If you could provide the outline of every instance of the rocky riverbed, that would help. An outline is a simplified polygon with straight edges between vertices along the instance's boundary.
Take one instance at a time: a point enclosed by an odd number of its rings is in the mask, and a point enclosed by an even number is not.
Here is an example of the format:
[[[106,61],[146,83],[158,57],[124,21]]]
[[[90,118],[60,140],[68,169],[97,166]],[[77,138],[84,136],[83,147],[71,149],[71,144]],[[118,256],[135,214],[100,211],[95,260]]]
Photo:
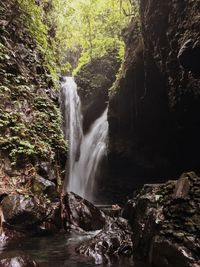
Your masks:
[[[34,236],[52,235],[54,233],[64,236],[74,234],[79,236],[78,241],[75,245],[71,247],[74,255],[82,255],[86,261],[98,264],[107,264],[119,261],[124,258],[131,262],[129,266],[135,262],[142,261],[154,267],[196,267],[200,265],[199,252],[200,254],[200,238],[199,234],[200,220],[200,209],[199,205],[200,193],[199,187],[200,179],[194,172],[182,173],[178,180],[171,180],[166,183],[160,184],[147,184],[130,200],[126,204],[121,212],[114,212],[117,206],[112,207],[113,211],[107,215],[96,207],[86,200],[73,193],[68,193],[62,197],[62,200],[57,202],[54,207],[52,205],[47,209],[38,210],[38,205],[34,203],[34,198],[27,199],[20,195],[2,195],[1,210],[1,219],[2,223],[1,232],[1,240],[2,247],[13,245],[20,241],[30,239]],[[19,266],[28,266],[23,264]]]

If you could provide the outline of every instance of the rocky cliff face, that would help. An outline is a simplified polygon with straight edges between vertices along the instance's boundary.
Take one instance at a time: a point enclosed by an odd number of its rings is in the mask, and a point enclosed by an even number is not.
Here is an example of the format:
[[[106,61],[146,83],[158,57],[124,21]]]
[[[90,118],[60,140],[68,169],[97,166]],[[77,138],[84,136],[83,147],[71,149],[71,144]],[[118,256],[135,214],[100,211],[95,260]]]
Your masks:
[[[108,104],[108,93],[109,89],[112,85],[116,77],[116,74],[120,66],[121,62],[118,55],[117,56],[117,51],[109,51],[106,55],[102,57],[93,59],[87,64],[81,67],[81,68],[76,75],[75,78],[78,88],[78,92],[81,99],[83,116],[83,127],[85,133],[94,121],[102,114]]]
[[[10,224],[13,228],[18,230],[17,226],[26,228],[23,223],[25,216],[29,223],[34,225],[34,229],[45,221],[50,214],[54,209],[53,207],[55,203],[50,207],[49,203],[56,202],[57,212],[59,208],[59,202],[57,190],[61,185],[62,173],[65,164],[67,147],[61,129],[61,116],[59,110],[58,93],[56,90],[49,71],[47,67],[45,67],[44,54],[39,50],[33,35],[29,31],[26,21],[30,17],[19,5],[16,1],[1,1],[0,6],[1,19],[0,24],[0,114],[0,194],[2,203],[10,203],[5,205],[6,209],[3,208],[0,220]],[[8,216],[14,219],[9,222]],[[38,216],[33,214],[38,212]],[[14,206],[15,210],[11,211]],[[6,210],[10,207],[10,211]],[[51,212],[48,212],[49,207]]]
[[[189,72],[181,67],[177,59],[180,48],[188,39],[199,40],[199,14],[200,2],[188,0],[172,1],[142,0],[140,4],[140,13],[139,22],[132,21],[127,31],[126,42],[126,55],[120,79],[116,83],[114,92],[110,99],[109,112],[110,134],[110,143],[109,160],[112,170],[126,169],[127,176],[140,175],[137,177],[146,177],[144,182],[155,181],[157,177],[164,177],[176,174],[185,169],[193,169],[199,171],[200,164],[198,154],[200,146],[200,119],[198,115],[200,110],[200,80]],[[118,171],[110,175],[117,177],[124,175]],[[144,180],[135,179],[134,184],[141,184]]]

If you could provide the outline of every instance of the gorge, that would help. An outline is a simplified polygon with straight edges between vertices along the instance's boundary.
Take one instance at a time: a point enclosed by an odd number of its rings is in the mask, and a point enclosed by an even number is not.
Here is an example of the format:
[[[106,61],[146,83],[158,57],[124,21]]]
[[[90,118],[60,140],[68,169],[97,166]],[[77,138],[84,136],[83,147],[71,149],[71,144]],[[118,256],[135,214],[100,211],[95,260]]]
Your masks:
[[[144,267],[200,267],[200,159],[198,155],[200,146],[200,78],[200,47],[199,18],[200,0],[171,0],[167,1],[151,0],[119,0],[72,0],[9,0],[0,2],[0,179],[0,266],[40,266],[56,266],[85,267],[93,266]]]

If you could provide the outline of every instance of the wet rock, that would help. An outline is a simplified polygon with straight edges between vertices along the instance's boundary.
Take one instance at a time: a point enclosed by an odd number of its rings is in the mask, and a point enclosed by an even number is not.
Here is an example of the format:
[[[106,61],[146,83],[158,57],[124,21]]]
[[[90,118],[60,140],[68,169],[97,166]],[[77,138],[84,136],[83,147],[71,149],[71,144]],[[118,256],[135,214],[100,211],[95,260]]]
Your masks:
[[[187,197],[190,189],[190,183],[188,178],[186,177],[181,177],[177,182],[175,186],[174,194],[174,198],[176,199],[183,198],[183,199]]]
[[[35,267],[37,266],[36,262],[32,260],[32,259],[27,256],[20,256],[16,257],[3,259],[0,259],[0,266],[5,267]]]
[[[173,244],[171,241],[163,239],[156,237],[153,243],[153,248],[151,257],[153,266],[158,267],[173,267],[177,266],[186,267],[190,267],[192,263],[195,263],[190,255],[189,251],[183,247],[182,246]]]
[[[134,255],[135,255],[156,267],[180,267],[198,266],[199,262],[199,233],[198,226],[200,221],[199,202],[195,195],[198,190],[195,185],[199,180],[199,177],[193,172],[183,173],[177,181],[170,181],[165,184],[163,184],[152,186],[148,185],[144,186],[137,196],[126,205],[125,215],[127,216],[131,225],[133,233],[132,238],[134,243],[133,248]]]
[[[20,240],[24,239],[27,236],[24,233],[16,231],[17,230],[11,229],[13,228],[8,225],[4,225],[6,224],[4,222],[2,225],[3,228],[1,229],[0,238],[0,247],[3,247],[9,244],[15,243],[19,241]]]
[[[46,179],[45,179],[39,175],[36,175],[34,179],[33,178],[32,186],[32,190],[33,192],[38,194],[39,192],[39,194],[43,193],[48,195],[49,196],[55,195],[56,193],[56,185],[52,182]]]
[[[41,213],[36,211],[36,205],[33,198],[31,197],[26,198],[25,196],[19,195],[10,195],[5,198],[2,202],[2,211],[5,221],[10,224],[27,226],[35,223],[41,219]]]
[[[103,211],[105,215],[107,215],[111,217],[117,217],[121,216],[121,214],[122,208],[117,204],[115,204],[111,206],[102,206],[98,207],[99,209]]]
[[[2,213],[5,223],[12,227],[14,230],[26,232],[30,230],[36,232],[37,232],[37,228],[45,222],[52,223],[58,227],[60,223],[60,202],[51,203],[46,198],[41,198],[39,203],[39,199],[30,196],[18,195],[11,195],[4,198],[1,204]]]
[[[133,247],[131,236],[131,229],[128,224],[127,220],[120,218],[114,219],[108,218],[107,224],[105,228],[92,239],[87,241],[77,248],[77,252],[93,258],[96,264],[100,264],[106,262],[110,262],[115,258],[123,255],[128,256],[132,255]]]
[[[134,210],[135,205],[135,201],[133,200],[128,200],[124,207],[122,211],[122,217],[128,220],[131,220],[133,218],[134,214],[133,210]]]
[[[80,228],[86,231],[90,231],[102,229],[104,226],[106,221],[105,216],[102,211],[101,211],[88,201],[82,198],[74,193],[70,192],[68,192],[63,198],[63,207],[64,223],[64,227],[67,229],[72,225],[78,228]]]

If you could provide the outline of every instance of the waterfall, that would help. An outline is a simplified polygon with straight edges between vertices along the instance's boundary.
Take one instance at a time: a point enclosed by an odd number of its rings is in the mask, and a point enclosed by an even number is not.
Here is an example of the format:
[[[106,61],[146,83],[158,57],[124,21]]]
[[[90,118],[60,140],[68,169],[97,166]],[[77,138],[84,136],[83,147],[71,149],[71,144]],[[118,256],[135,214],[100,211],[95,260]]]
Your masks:
[[[82,122],[81,106],[80,99],[77,93],[77,86],[72,77],[65,77],[62,83],[62,88],[64,99],[64,105],[65,115],[64,113],[65,121],[65,128],[66,138],[69,143],[69,157],[67,167],[67,171],[65,187],[65,191],[71,191],[91,201],[93,200],[93,196],[95,184],[95,179],[97,176],[99,164],[106,153],[108,130],[107,111],[107,107],[106,109],[99,118],[94,121],[86,135],[83,135]]]

